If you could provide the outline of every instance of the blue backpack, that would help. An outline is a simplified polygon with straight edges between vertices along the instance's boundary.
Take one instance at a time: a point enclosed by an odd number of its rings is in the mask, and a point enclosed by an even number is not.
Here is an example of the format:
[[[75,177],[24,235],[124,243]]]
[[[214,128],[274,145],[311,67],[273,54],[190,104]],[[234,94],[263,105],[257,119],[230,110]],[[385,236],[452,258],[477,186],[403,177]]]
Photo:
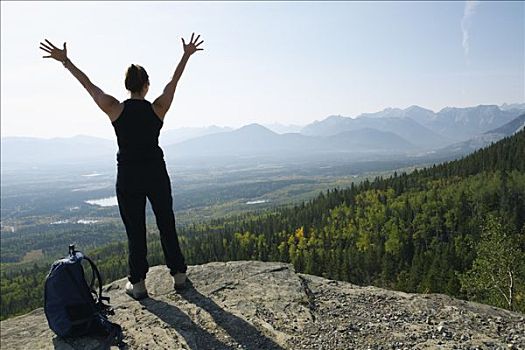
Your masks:
[[[95,336],[106,336],[108,345],[115,341],[117,345],[121,346],[123,337],[121,326],[117,324],[110,322],[106,316],[115,314],[109,305],[103,302],[109,302],[109,297],[102,296],[102,282],[100,274],[95,264],[81,252],[75,250],[74,245],[70,245],[68,256],[54,262],[45,282],[44,297],[44,310],[49,326],[58,336],[66,338],[90,335]],[[86,260],[91,267],[92,277],[89,286],[86,280],[81,260]],[[96,280],[98,284],[98,291],[94,289]]]

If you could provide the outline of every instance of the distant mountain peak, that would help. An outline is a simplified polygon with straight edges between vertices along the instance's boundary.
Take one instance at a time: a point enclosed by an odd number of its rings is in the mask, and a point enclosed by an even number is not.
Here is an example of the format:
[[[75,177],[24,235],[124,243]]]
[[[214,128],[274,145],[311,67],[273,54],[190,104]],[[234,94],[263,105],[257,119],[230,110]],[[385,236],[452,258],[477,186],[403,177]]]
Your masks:
[[[341,115],[331,115],[324,119],[325,120],[338,120],[345,119],[348,117],[344,117]]]
[[[272,133],[274,132],[260,124],[256,123],[252,123],[247,125],[245,125],[236,130],[239,131],[249,131],[247,130],[254,131],[262,131]]]
[[[245,125],[242,127],[240,128],[263,128],[265,127],[260,124],[256,123],[252,123]]]
[[[393,111],[398,112],[396,111],[401,111],[401,109],[396,107],[388,107],[383,110],[384,111],[391,112]]]
[[[431,110],[417,105],[412,105],[408,107],[403,111],[408,112],[417,111],[430,113],[434,113],[435,112]]]
[[[500,107],[500,109],[505,110],[513,110],[511,109],[524,110],[525,112],[525,102],[521,103],[503,103]]]
[[[438,112],[438,114],[442,112],[459,111],[463,111],[484,110],[490,110],[499,111],[501,110],[498,105],[490,104],[480,104],[476,106],[464,107],[448,107],[450,106],[445,107]]]

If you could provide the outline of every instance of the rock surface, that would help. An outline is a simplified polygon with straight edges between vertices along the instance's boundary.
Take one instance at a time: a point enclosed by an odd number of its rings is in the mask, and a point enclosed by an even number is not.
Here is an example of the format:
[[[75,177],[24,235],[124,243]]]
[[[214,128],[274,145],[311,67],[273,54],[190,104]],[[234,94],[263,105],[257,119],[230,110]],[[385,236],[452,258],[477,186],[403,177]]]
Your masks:
[[[364,349],[525,349],[525,315],[488,306],[459,300],[438,294],[423,295],[384,290],[376,287],[359,287],[348,283],[295,273],[291,264],[239,261],[223,263],[213,263],[189,267],[188,276],[192,282],[184,291],[174,292],[167,268],[158,266],[150,269],[146,283],[151,297],[137,302],[124,293],[125,278],[105,286],[117,314],[110,319],[123,327],[127,349]],[[64,340],[57,337],[49,330],[43,309],[38,309],[30,313],[1,322],[1,349],[99,349],[101,343],[99,339],[85,337],[73,340]]]

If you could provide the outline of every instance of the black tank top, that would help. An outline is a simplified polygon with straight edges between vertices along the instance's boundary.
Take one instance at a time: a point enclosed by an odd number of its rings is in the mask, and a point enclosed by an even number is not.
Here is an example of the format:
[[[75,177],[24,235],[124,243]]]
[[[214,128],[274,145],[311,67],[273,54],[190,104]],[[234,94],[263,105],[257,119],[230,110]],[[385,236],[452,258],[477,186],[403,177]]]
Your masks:
[[[117,154],[117,161],[119,165],[128,164],[145,163],[163,160],[163,152],[159,145],[158,139],[163,123],[155,113],[150,102],[146,100],[133,99],[124,100],[124,108],[120,116],[112,123],[116,133],[119,150]]]

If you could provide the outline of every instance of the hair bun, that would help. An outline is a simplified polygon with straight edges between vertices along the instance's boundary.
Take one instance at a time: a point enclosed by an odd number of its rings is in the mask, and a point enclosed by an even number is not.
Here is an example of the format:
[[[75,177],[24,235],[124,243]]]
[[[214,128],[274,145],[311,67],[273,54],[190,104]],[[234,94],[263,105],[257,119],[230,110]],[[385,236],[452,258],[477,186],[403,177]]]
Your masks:
[[[149,83],[149,77],[146,71],[142,66],[135,64],[131,64],[128,68],[126,73],[125,82],[126,89],[133,93],[139,92],[143,89],[145,84]]]

